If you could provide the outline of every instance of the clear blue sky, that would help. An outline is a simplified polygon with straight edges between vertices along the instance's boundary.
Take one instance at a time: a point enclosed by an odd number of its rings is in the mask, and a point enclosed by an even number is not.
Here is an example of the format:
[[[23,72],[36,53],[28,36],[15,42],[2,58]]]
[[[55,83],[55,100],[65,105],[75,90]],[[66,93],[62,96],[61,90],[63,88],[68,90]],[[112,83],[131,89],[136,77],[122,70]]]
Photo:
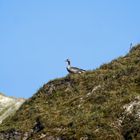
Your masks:
[[[73,66],[76,66],[88,70],[94,69],[100,66],[101,64],[109,62],[113,59],[128,53],[130,43],[137,44],[140,40],[140,15],[139,11],[140,1],[138,0],[99,0],[0,0],[0,91],[9,96],[22,97],[28,98],[32,96],[42,85],[55,78],[63,77],[67,75],[65,60],[66,58],[70,58]]]

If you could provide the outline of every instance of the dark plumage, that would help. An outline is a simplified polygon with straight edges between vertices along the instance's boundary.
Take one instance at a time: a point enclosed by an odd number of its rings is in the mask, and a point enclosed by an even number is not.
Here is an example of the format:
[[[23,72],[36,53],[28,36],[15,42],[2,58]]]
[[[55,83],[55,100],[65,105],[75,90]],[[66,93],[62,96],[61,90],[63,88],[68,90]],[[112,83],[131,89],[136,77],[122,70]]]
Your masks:
[[[71,64],[69,59],[67,59],[66,62],[68,63],[67,70],[69,73],[81,73],[85,72],[85,70],[75,67],[71,67]]]

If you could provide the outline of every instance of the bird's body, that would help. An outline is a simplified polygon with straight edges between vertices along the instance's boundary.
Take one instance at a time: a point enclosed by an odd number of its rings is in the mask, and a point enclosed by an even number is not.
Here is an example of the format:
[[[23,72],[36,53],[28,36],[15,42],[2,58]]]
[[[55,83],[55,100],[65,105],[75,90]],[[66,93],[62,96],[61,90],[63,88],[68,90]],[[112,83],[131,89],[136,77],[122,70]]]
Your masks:
[[[78,74],[85,72],[85,70],[75,67],[71,67],[70,60],[68,59],[65,61],[68,63],[67,70],[69,73],[74,73],[72,74],[80,73]]]

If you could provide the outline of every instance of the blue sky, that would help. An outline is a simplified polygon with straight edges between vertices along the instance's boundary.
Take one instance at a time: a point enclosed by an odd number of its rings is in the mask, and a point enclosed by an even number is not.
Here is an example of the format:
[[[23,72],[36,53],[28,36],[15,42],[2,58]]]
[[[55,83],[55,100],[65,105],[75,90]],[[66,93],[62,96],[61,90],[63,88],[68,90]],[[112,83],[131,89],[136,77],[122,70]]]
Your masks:
[[[138,0],[130,1],[132,0],[105,0],[107,1],[95,0],[47,0],[0,0],[0,73],[0,91],[9,96],[22,97],[26,98],[30,97],[44,84],[53,79],[65,76],[67,75],[65,60],[66,58],[70,58],[73,66],[76,66],[88,70],[93,70],[100,66],[101,64],[109,62],[113,59],[126,54],[129,50],[130,43],[137,44],[140,40],[140,22],[139,9],[140,1]]]

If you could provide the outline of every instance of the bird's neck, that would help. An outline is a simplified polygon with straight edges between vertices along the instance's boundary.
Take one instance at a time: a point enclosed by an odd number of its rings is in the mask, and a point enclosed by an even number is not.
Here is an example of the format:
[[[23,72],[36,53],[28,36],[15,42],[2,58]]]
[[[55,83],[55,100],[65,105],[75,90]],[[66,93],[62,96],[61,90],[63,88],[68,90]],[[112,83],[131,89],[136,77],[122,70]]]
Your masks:
[[[68,65],[71,65],[70,62],[71,61],[68,61]]]
[[[69,63],[67,66],[68,70],[71,66]]]
[[[69,69],[71,66],[70,62],[68,62],[67,68]]]

